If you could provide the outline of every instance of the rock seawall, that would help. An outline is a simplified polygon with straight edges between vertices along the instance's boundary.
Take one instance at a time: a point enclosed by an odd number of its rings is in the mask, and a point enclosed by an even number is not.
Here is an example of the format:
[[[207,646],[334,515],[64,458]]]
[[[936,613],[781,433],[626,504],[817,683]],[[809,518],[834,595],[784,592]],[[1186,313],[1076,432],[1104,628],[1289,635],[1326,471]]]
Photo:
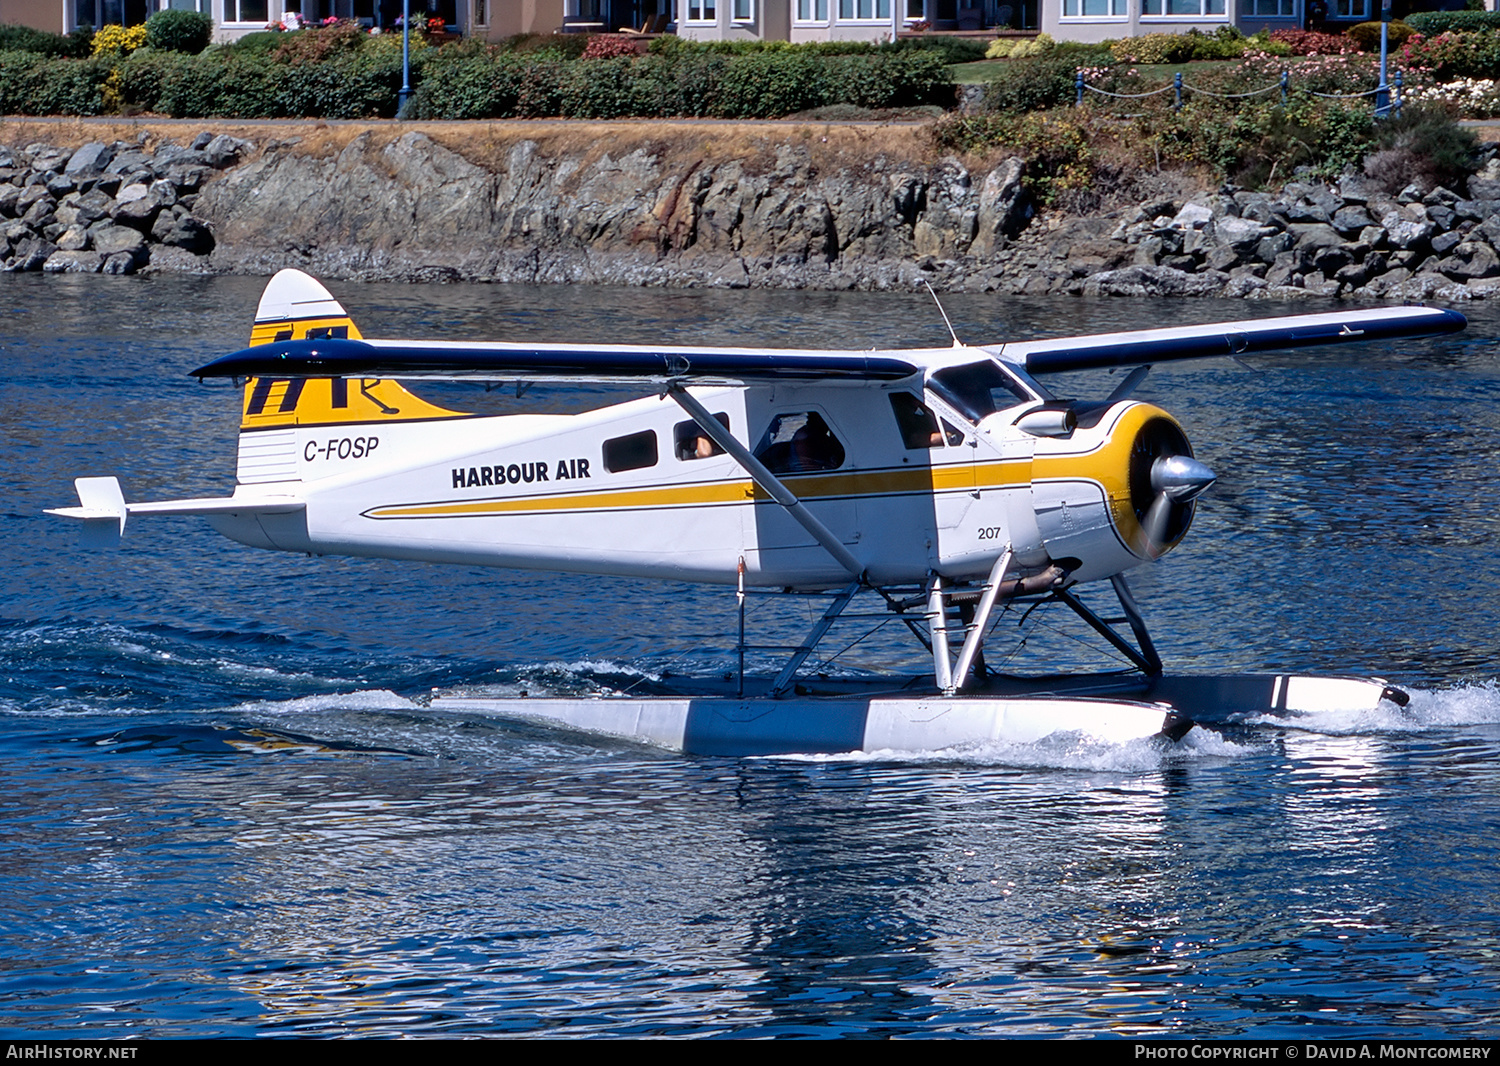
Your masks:
[[[6,270],[267,274],[290,265],[330,278],[466,280],[828,289],[907,288],[924,278],[944,289],[1020,294],[1177,295],[1291,298],[1311,296],[1459,300],[1500,295],[1500,161],[1493,160],[1461,190],[1409,188],[1393,195],[1354,173],[1331,185],[1292,182],[1277,194],[1222,188],[1083,219],[1033,211],[1017,158],[977,164],[931,155],[921,129],[794,126],[515,124],[423,129],[391,124],[279,138],[241,129],[239,137],[205,131],[183,147],[159,134],[63,149],[39,143],[0,152],[0,209],[6,244],[0,259]]]
[[[721,157],[648,145],[557,155],[524,138],[504,148],[489,166],[481,166],[419,132],[409,132],[383,144],[363,133],[336,154],[315,159],[299,151],[274,149],[226,173],[203,192],[194,212],[211,226],[220,245],[209,259],[215,267],[263,272],[293,262],[322,275],[391,278],[444,276],[502,281],[827,288],[875,288],[912,284],[925,265],[993,255],[1029,220],[1018,161],[1008,161],[977,177],[955,159],[927,166],[879,153],[831,171],[808,145],[796,142],[758,145],[752,154]]]

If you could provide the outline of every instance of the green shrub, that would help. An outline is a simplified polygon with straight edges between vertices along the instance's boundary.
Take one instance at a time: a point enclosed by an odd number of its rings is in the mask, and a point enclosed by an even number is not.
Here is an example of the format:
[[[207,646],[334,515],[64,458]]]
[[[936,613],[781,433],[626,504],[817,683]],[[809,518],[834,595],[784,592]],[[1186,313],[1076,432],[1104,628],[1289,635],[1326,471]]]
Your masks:
[[[1025,114],[1021,115],[982,115],[954,116],[941,120],[932,127],[932,135],[937,148],[947,151],[973,152],[999,147],[1026,160],[1025,182],[1034,196],[1043,203],[1051,203],[1062,193],[1086,188],[1094,181],[1097,160],[1092,133],[1081,121],[1052,115]]]
[[[27,98],[26,113],[40,115],[71,115],[90,116],[105,113],[104,86],[114,64],[108,59],[60,59],[41,63],[33,71],[34,80]]]
[[[359,25],[346,19],[324,28],[312,28],[281,34],[282,40],[271,57],[277,62],[297,66],[320,63],[342,53],[358,51],[370,37]],[[411,39],[414,44],[419,39],[414,33]]]
[[[947,65],[955,65],[985,59],[987,44],[982,40],[941,36],[920,36],[899,38],[894,45],[886,44],[879,46],[879,51],[931,51],[940,54]]]
[[[221,50],[229,50],[242,54],[254,55],[269,54],[279,48],[286,36],[281,30],[259,31],[247,34],[230,43],[220,46]]]
[[[985,85],[983,97],[983,110],[995,113],[1020,113],[1042,110],[1073,103],[1076,93],[1076,71],[1079,64],[1075,56],[1046,57],[1004,65],[995,79]]]
[[[561,57],[574,59],[581,58],[583,52],[587,47],[592,35],[580,34],[546,34],[524,33],[505,38],[496,47],[500,52],[511,53],[553,53]]]
[[[1372,21],[1357,24],[1346,31],[1346,35],[1355,41],[1363,52],[1378,52],[1380,45],[1382,23],[1378,21]],[[1389,49],[1398,47],[1416,32],[1411,26],[1399,20],[1389,22],[1386,36]]]
[[[726,53],[704,48],[671,49],[643,56],[570,61],[546,52],[522,53],[461,47],[441,49],[423,68],[421,84],[412,103],[411,117],[434,119],[565,116],[596,118],[650,116],[770,118],[839,103],[869,108],[893,108],[952,102],[952,87],[942,55],[933,52],[864,49],[864,53],[824,56],[811,49],[792,48]]]
[[[394,116],[402,80],[399,39],[392,36],[393,47],[373,48],[339,54],[322,63],[305,63],[274,79],[274,85],[267,86],[271,93],[271,113],[277,116],[346,119]]]
[[[110,60],[48,59],[34,52],[0,52],[0,111],[10,114],[45,115],[96,115],[104,112],[104,84],[112,69]]]
[[[1403,108],[1401,114],[1380,123],[1374,132],[1373,151],[1365,169],[1395,191],[1414,181],[1427,186],[1440,185],[1460,189],[1467,174],[1475,169],[1479,142],[1472,130],[1460,126],[1445,109],[1435,106],[1414,105]]]
[[[209,15],[194,11],[169,9],[158,11],[146,21],[146,44],[154,49],[195,55],[203,51],[211,41],[214,23]]]
[[[1428,37],[1433,37],[1446,32],[1470,32],[1500,29],[1500,12],[1476,10],[1459,11],[1432,11],[1416,12],[1406,16],[1404,22],[1416,32]]]
[[[27,52],[50,57],[87,57],[92,51],[92,30],[77,31],[67,36],[49,33],[26,26],[7,24],[0,26],[0,51],[10,51]]]
[[[116,66],[120,78],[119,91],[124,107],[144,111],[163,111],[168,110],[161,106],[162,86],[173,77],[187,59],[182,53],[160,52],[153,49],[141,49]]]
[[[28,97],[33,79],[33,71],[45,60],[35,52],[6,50],[0,52],[0,114],[23,114],[28,112]]]

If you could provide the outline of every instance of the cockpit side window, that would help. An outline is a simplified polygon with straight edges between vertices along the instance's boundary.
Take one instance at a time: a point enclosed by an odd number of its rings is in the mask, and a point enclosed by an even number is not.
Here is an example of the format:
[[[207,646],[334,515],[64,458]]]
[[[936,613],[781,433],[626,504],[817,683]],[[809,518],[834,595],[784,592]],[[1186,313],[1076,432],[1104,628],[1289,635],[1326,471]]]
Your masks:
[[[677,423],[674,428],[674,449],[679,460],[690,461],[724,454],[724,450],[709,437],[696,422],[690,420]],[[713,417],[727,430],[731,429],[728,413],[715,413]]]
[[[646,430],[605,441],[602,448],[602,456],[605,469],[613,473],[646,468],[656,465],[658,458],[656,431]]]
[[[931,374],[932,387],[975,425],[998,410],[1034,400],[1033,396],[995,362],[986,361],[944,368]]]
[[[927,449],[940,447],[946,442],[949,446],[961,443],[963,435],[944,420],[940,431],[939,420],[932,410],[914,395],[906,392],[895,392],[889,397],[905,448],[909,450]]]
[[[845,450],[820,414],[815,411],[779,414],[773,418],[754,453],[756,457],[772,472],[778,474],[837,469],[845,461]]]

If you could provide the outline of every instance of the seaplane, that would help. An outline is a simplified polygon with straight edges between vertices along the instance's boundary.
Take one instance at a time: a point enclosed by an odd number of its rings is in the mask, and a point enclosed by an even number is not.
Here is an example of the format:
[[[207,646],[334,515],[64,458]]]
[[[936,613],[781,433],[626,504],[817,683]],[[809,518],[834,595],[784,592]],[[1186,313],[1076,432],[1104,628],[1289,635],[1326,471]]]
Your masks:
[[[1381,679],[1270,674],[1168,674],[1125,575],[1169,553],[1188,533],[1199,498],[1217,480],[1172,414],[1132,396],[1154,364],[1305,347],[1439,335],[1464,329],[1465,317],[1451,310],[1406,306],[995,344],[861,351],[367,339],[321,282],[290,269],[268,281],[246,347],[190,372],[242,383],[236,483],[230,496],[128,503],[116,477],[78,477],[78,504],[49,512],[79,521],[87,543],[117,545],[131,518],[201,515],[221,534],[255,548],[718,584],[740,604],[737,668],[615,695],[576,697],[436,693],[433,708],[544,720],[564,729],[612,734],[699,754],[736,755],[942,750],[1076,733],[1108,742],[1178,741],[1198,723],[1407,703],[1407,693]],[[998,608],[1057,601],[1128,664],[1111,672],[1020,677],[989,669],[982,652]],[[904,624],[931,656],[931,674],[845,677],[809,673],[805,664],[855,599]],[[473,415],[418,397],[427,382],[626,382],[648,395],[586,413]],[[746,674],[746,595],[817,596],[816,619],[773,677]],[[1112,393],[1098,400],[1059,400],[1043,382],[1057,372],[1129,367]]]

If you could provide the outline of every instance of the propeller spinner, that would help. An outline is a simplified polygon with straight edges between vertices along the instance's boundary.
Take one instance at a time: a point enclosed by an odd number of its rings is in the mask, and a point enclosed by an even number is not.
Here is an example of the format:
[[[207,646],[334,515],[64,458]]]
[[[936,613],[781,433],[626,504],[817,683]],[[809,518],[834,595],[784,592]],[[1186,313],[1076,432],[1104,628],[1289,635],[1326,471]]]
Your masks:
[[[1131,499],[1145,539],[1144,549],[1150,558],[1158,558],[1181,539],[1191,524],[1196,498],[1216,481],[1217,476],[1209,467],[1194,458],[1186,437],[1176,424],[1164,418],[1154,418],[1141,427],[1133,445],[1130,462]]]

